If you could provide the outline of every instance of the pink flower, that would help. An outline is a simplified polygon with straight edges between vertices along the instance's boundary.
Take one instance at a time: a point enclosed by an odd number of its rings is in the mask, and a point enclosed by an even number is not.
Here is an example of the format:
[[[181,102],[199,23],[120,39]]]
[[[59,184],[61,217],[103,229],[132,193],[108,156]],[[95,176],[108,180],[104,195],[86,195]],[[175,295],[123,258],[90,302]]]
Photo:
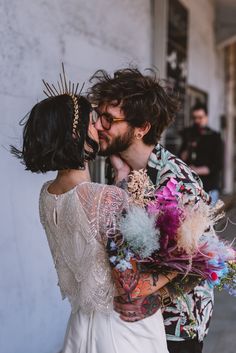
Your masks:
[[[215,281],[218,279],[218,276],[216,272],[212,272],[211,274],[211,278],[214,282]]]
[[[157,191],[155,195],[157,200],[161,205],[165,205],[165,207],[176,207],[177,203],[178,203],[178,199],[181,194],[177,191],[177,187],[178,183],[174,178],[171,178],[165,186]]]

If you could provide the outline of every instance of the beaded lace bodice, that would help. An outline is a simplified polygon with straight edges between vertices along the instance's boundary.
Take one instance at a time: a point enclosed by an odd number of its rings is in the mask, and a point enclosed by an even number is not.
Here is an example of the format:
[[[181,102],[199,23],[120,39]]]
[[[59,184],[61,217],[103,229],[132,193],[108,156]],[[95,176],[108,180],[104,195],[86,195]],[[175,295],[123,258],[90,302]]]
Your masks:
[[[58,277],[58,283],[63,298],[67,297],[71,304],[73,313],[79,309],[89,314],[92,310],[108,312],[112,309],[114,291],[114,286],[112,281],[110,268],[105,248],[107,237],[107,231],[114,226],[120,213],[127,205],[127,197],[124,191],[114,186],[107,186],[88,182],[80,184],[68,192],[58,196],[50,194],[47,190],[51,182],[47,182],[42,188],[40,196],[39,206],[41,222],[45,230],[57,273]]]

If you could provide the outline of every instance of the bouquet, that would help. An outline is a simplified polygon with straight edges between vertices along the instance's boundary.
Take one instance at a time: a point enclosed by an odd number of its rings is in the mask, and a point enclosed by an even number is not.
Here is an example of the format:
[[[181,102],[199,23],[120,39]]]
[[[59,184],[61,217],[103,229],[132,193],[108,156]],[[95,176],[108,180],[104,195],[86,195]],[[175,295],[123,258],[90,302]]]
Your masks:
[[[176,288],[181,291],[184,287],[188,288],[191,283],[196,283],[196,279],[201,280],[207,280],[210,286],[228,289],[230,294],[236,295],[236,276],[235,251],[231,245],[219,239],[215,234],[214,225],[222,216],[222,212],[218,212],[223,204],[218,204],[214,209],[199,198],[197,201],[189,201],[188,190],[184,190],[185,186],[178,183],[174,178],[170,179],[166,185],[156,190],[150,181],[145,170],[132,172],[128,186],[130,208],[124,212],[119,220],[116,232],[109,236],[108,247],[109,260],[114,270],[118,274],[119,280],[128,296],[138,283],[138,273],[143,272],[153,273],[157,272],[168,275],[169,272],[176,271],[180,274],[174,282]]]

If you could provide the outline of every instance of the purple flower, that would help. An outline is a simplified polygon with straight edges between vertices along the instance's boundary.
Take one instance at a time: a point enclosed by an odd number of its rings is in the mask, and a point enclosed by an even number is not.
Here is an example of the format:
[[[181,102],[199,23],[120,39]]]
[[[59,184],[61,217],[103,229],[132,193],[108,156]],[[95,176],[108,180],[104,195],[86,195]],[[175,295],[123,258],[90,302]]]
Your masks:
[[[117,248],[117,247],[116,243],[112,240],[110,243],[110,249],[112,250],[116,250]]]
[[[174,239],[177,233],[177,231],[180,225],[180,213],[178,209],[176,208],[167,208],[159,215],[157,219],[156,226],[159,228],[162,235],[165,234],[169,236],[170,238]]]

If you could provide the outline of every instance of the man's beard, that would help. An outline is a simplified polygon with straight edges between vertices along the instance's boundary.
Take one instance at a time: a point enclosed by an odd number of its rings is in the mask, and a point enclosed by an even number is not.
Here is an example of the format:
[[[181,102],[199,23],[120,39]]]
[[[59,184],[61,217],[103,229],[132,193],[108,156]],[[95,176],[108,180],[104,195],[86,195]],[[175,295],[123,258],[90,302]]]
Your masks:
[[[106,148],[107,149],[102,150],[101,147],[98,154],[101,156],[109,156],[114,154],[118,154],[128,149],[132,143],[133,141],[134,134],[134,130],[131,126],[130,128],[125,134],[121,136],[116,136],[118,137],[114,138],[111,144],[109,144],[109,139],[104,136],[103,134],[103,137],[106,141],[108,144]]]

